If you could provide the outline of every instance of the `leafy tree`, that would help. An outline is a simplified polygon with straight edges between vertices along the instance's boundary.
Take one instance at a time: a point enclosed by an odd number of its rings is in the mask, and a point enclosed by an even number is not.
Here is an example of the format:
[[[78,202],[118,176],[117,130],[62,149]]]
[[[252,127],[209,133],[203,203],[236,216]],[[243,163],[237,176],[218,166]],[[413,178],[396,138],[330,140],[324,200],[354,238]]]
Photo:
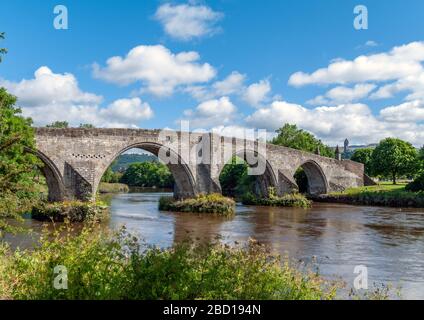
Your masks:
[[[247,163],[240,158],[236,157],[233,157],[230,163],[226,164],[223,169],[219,178],[222,190],[223,195],[233,197],[239,197],[248,192],[252,192],[256,178],[257,177],[248,175],[248,167]]]
[[[116,165],[117,160],[115,160],[108,168],[102,177],[101,181],[103,182],[110,183],[118,183],[121,179],[123,175],[123,174],[119,172],[115,172],[112,170],[112,166]]]
[[[273,144],[314,153],[319,148],[321,156],[334,157],[334,151],[329,147],[325,145],[319,140],[310,133],[305,131],[301,129],[298,129],[296,125],[286,124],[284,126],[276,131],[279,134],[270,142]]]
[[[85,123],[87,124],[80,124],[79,128],[91,129],[96,127],[95,126],[91,124]]]
[[[49,125],[46,125],[46,127],[51,128],[67,128],[69,127],[69,123],[66,121],[56,121]]]
[[[145,162],[141,163],[135,163],[131,164],[125,172],[120,181],[130,186],[147,187],[172,188],[174,184],[174,180],[172,174],[169,170],[167,166],[159,162]]]
[[[1,48],[0,46],[0,63],[2,60],[2,56],[7,53],[7,49],[5,48]],[[0,32],[0,39],[4,39],[5,38],[5,34],[4,32]]]
[[[413,192],[418,192],[423,191],[424,193],[424,172],[420,172],[422,173],[417,177],[416,177],[414,181],[408,184],[405,188],[405,190]]]
[[[33,155],[25,151],[26,148],[34,148],[35,143],[34,132],[31,127],[32,121],[21,116],[21,110],[15,106],[16,98],[8,93],[4,88],[0,88],[0,235],[5,231],[13,231],[13,229],[6,221],[7,218],[11,218],[20,219],[22,213],[27,212],[31,207],[38,197],[33,179],[36,171],[34,169],[39,163],[38,159]]]
[[[372,176],[372,168],[371,161],[372,155],[374,150],[371,148],[364,148],[360,149],[356,149],[353,154],[351,158],[352,161],[355,161],[364,164],[365,168],[365,172],[368,176]]]
[[[409,175],[413,176],[418,172],[417,150],[409,143],[396,138],[386,138],[380,142],[372,154],[371,161],[373,173],[385,177],[390,177],[395,185],[397,183],[397,179],[401,176]]]
[[[421,170],[423,170],[424,172],[424,146],[419,150],[418,157],[418,158],[420,162]]]

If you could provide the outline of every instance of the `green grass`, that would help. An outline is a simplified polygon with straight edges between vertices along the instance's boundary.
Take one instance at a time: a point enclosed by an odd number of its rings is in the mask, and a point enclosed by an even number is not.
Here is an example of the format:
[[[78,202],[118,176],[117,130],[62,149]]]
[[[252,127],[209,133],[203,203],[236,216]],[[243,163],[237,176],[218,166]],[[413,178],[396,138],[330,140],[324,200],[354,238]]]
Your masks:
[[[209,214],[213,214],[227,216],[233,215],[235,212],[235,202],[233,199],[225,197],[219,194],[210,194],[206,195],[202,194],[194,198],[190,198],[181,200],[176,200],[172,197],[161,197],[159,201],[159,210],[179,212],[204,213]]]
[[[106,193],[125,193],[129,192],[129,188],[126,184],[118,183],[111,183],[101,182],[99,186],[99,193],[103,194]]]
[[[405,190],[406,184],[399,184],[395,185],[388,183],[383,183],[378,185],[347,189],[343,192],[337,192],[321,196],[318,199],[322,201],[346,203],[351,204],[380,206],[397,207],[415,207],[420,208],[424,207],[424,192],[410,192]]]
[[[182,299],[260,299],[321,300],[334,299],[341,283],[326,280],[314,272],[303,270],[289,261],[271,253],[264,247],[252,241],[242,246],[231,247],[219,244],[197,244],[187,241],[165,250],[150,247],[141,251],[138,240],[123,230],[115,235],[94,227],[86,227],[78,236],[71,230],[67,235],[62,229],[53,235],[45,233],[38,247],[31,250],[13,252],[5,246],[0,246],[0,299]],[[68,290],[56,290],[53,285],[55,277],[54,268],[59,265],[66,267],[68,278]]]
[[[242,203],[246,205],[268,206],[287,207],[292,207],[307,208],[311,207],[312,203],[311,201],[307,199],[304,195],[297,193],[286,194],[279,196],[272,195],[268,197],[257,197],[251,193],[247,193],[249,194],[244,195],[242,199]]]
[[[105,220],[108,215],[108,210],[106,205],[100,201],[93,202],[73,201],[60,202],[50,203],[42,202],[34,206],[31,213],[33,219],[41,221],[48,221],[61,222],[65,221],[74,222],[81,222],[94,220],[96,221]]]

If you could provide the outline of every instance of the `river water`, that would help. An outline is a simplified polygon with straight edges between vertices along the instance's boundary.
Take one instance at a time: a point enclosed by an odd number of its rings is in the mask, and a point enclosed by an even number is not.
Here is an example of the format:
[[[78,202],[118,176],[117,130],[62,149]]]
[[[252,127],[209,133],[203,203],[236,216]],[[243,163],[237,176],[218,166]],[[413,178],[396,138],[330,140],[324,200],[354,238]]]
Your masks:
[[[172,246],[176,242],[184,240],[188,237],[203,241],[213,241],[218,237],[226,243],[242,242],[252,238],[269,246],[276,252],[319,269],[320,274],[327,277],[341,277],[350,288],[358,274],[354,273],[355,266],[362,265],[367,266],[369,286],[390,283],[401,291],[401,297],[405,299],[424,299],[424,209],[403,209],[315,203],[311,209],[258,207],[237,205],[236,214],[233,218],[226,218],[204,215],[162,212],[157,209],[159,196],[172,194],[164,193],[129,193],[113,195],[110,205],[111,218],[109,223],[114,229],[126,224],[127,229],[141,238],[148,244],[164,247]],[[25,246],[29,240],[24,237],[9,239],[14,245]],[[31,220],[30,226],[39,231],[41,225]]]

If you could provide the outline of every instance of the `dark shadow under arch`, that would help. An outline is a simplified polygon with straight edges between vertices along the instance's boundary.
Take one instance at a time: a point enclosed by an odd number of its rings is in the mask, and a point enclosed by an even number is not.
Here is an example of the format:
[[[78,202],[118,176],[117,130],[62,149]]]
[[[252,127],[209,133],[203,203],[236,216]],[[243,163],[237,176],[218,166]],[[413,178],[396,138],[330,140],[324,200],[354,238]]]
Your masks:
[[[62,176],[60,172],[57,168],[55,164],[44,154],[38,150],[27,149],[27,151],[33,154],[39,158],[44,165],[39,168],[43,174],[46,179],[46,181],[48,188],[48,202],[57,202],[65,200],[65,190]]]
[[[302,168],[307,181],[305,181],[306,185],[306,193],[311,195],[315,195],[326,194],[328,191],[328,185],[327,180],[323,171],[319,164],[312,160],[308,160],[302,164],[299,168]]]
[[[179,154],[170,148],[158,143],[148,142],[140,142],[127,146],[114,155],[112,162],[104,169],[102,175],[101,174],[100,179],[111,164],[118,156],[131,149],[141,149],[147,151],[151,153],[160,159],[159,155],[159,151],[161,147],[169,148],[170,153],[170,157],[174,160],[170,163],[166,164],[171,172],[175,180],[174,193],[175,198],[183,198],[192,197],[196,195],[196,187],[194,176],[188,165],[184,162]]]

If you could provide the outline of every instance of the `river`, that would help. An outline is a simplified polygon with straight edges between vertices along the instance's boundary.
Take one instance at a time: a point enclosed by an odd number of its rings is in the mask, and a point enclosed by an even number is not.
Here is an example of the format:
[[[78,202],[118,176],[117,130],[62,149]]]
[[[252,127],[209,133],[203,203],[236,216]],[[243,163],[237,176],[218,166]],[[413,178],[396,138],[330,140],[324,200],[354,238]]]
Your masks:
[[[401,297],[405,299],[424,299],[424,210],[357,206],[315,203],[311,209],[256,207],[237,205],[236,214],[233,218],[224,218],[204,215],[162,212],[158,210],[158,198],[168,193],[129,193],[113,195],[110,205],[111,218],[109,223],[114,229],[126,224],[127,229],[136,234],[148,244],[166,247],[190,237],[203,241],[213,241],[218,238],[227,243],[242,242],[252,238],[271,247],[276,252],[319,269],[320,274],[330,278],[339,276],[352,288],[355,276],[354,267],[362,264],[368,268],[368,285],[390,283],[401,290]],[[20,236],[8,239],[15,245],[24,246],[28,245],[28,237]],[[36,231],[41,228],[39,223],[29,220],[29,225]]]

